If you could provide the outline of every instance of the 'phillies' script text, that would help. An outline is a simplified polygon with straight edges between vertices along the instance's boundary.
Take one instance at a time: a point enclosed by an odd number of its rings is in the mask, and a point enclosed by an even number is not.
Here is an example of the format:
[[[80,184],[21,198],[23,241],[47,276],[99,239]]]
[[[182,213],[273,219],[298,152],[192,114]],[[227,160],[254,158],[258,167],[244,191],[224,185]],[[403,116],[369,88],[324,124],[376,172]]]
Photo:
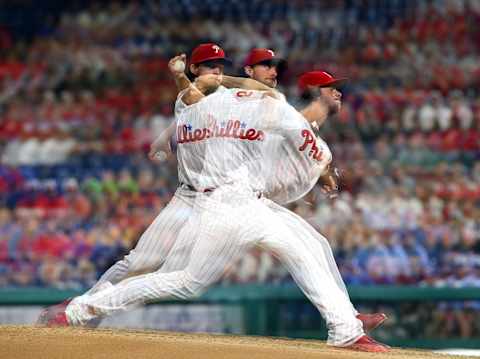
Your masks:
[[[178,144],[189,143],[199,141],[210,138],[215,137],[231,138],[243,140],[256,141],[264,141],[265,135],[263,131],[252,128],[245,129],[245,124],[237,120],[230,120],[225,123],[225,126],[219,126],[215,121],[210,128],[202,128],[194,129],[189,125],[184,124],[177,127],[177,140]]]

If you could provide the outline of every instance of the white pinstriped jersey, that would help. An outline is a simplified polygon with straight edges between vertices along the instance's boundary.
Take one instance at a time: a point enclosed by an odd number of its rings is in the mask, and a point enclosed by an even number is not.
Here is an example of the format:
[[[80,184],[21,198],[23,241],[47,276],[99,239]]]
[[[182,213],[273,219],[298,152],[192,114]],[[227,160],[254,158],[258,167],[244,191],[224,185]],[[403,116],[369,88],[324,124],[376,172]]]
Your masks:
[[[186,91],[188,91],[188,88],[179,92],[175,103],[174,112],[176,118],[181,112],[182,111],[188,107],[188,105],[183,102],[182,98]],[[215,92],[216,93],[220,93],[224,91],[228,91],[228,89],[223,86],[219,86]]]
[[[309,124],[294,108],[285,102],[274,99],[261,92],[230,89],[210,95],[193,105],[185,107],[177,116],[178,169],[180,182],[188,183],[200,191],[211,189],[230,184],[239,184],[249,189],[265,192],[267,197],[280,203],[286,203],[300,198],[310,190],[331,160],[332,156],[325,142],[315,136]]]

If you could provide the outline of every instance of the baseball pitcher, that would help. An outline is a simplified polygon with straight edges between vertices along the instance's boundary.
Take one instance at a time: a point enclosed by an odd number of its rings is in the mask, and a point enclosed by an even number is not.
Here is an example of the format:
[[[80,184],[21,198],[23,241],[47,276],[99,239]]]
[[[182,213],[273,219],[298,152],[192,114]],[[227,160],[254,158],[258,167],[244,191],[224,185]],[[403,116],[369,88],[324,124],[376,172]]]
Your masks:
[[[227,94],[222,93],[209,96],[183,112],[177,123],[179,177],[189,183],[197,193],[191,219],[180,233],[180,237],[189,236],[187,228],[193,224],[198,231],[197,238],[185,269],[169,273],[156,272],[132,278],[91,295],[77,298],[67,309],[68,323],[75,325],[81,324],[99,315],[107,315],[151,300],[175,297],[186,298],[197,294],[220,277],[227,264],[233,261],[251,246],[257,244],[265,247],[277,254],[305,293],[321,312],[327,322],[330,344],[364,350],[386,351],[385,347],[373,342],[363,334],[362,322],[355,317],[351,304],[344,292],[339,287],[329,269],[330,264],[324,248],[305,231],[301,236],[284,223],[284,219],[272,209],[280,206],[261,196],[263,192],[268,190],[268,183],[258,173],[265,170],[267,178],[272,170],[262,166],[278,147],[278,138],[283,138],[282,144],[296,149],[300,155],[301,161],[297,161],[299,174],[306,172],[305,178],[318,177],[324,172],[332,157],[325,143],[317,142],[309,125],[300,114],[287,104],[254,92],[237,90]],[[315,181],[308,181],[303,186],[303,191],[308,192]],[[297,191],[302,195],[302,188]]]

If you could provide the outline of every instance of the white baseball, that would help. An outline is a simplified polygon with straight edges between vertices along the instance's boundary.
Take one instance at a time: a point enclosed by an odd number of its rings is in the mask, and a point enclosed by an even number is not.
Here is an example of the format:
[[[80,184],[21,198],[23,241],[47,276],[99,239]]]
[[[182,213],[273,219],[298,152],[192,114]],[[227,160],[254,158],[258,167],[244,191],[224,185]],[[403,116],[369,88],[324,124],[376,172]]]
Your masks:
[[[166,152],[162,151],[157,151],[154,156],[155,156],[155,157],[158,161],[162,161],[162,162],[166,160],[167,158],[168,157]]]
[[[185,71],[185,63],[183,61],[179,60],[177,60],[173,65],[173,69],[178,72],[182,72]]]

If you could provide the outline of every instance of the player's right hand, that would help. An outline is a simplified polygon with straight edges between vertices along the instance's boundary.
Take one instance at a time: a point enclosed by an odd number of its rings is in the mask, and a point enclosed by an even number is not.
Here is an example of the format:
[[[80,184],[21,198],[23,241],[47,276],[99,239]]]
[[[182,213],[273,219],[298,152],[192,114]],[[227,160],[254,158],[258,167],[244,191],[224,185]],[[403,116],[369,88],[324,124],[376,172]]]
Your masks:
[[[186,54],[183,54],[176,56],[169,60],[168,67],[171,73],[175,76],[177,76],[185,73],[186,63]],[[175,64],[180,61],[180,62],[183,62],[184,65],[182,70],[179,70],[183,67]]]

